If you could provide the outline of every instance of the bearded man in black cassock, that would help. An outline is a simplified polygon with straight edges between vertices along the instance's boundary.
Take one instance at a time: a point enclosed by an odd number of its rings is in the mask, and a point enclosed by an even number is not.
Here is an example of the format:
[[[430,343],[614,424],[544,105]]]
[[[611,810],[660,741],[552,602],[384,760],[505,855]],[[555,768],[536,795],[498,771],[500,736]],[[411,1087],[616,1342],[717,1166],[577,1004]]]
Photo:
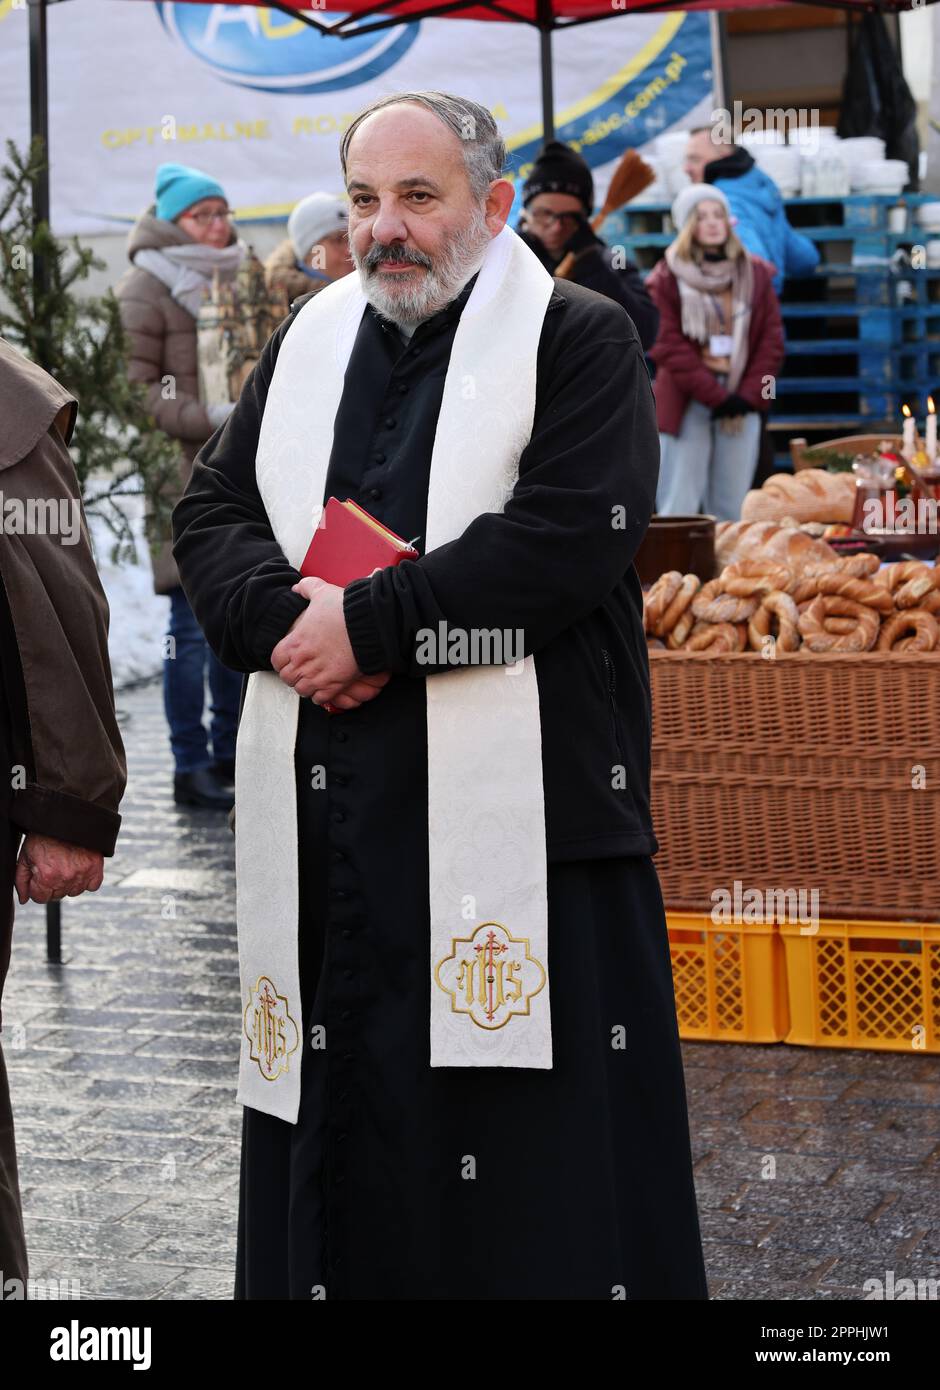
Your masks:
[[[488,112],[469,100],[427,91],[380,100],[350,124],[341,146],[356,274],[298,302],[268,344],[227,423],[202,450],[175,516],[175,554],[188,597],[211,645],[225,665],[249,674],[240,718],[236,770],[236,854],[242,1017],[239,1097],[244,1107],[236,1298],[441,1299],[706,1299],[668,945],[649,808],[650,696],[640,588],[632,561],[654,505],[659,449],[650,384],[635,328],[621,305],[551,276],[507,224],[513,186],[501,177],[506,149]],[[340,586],[299,574],[326,499],[353,500],[420,553]]]

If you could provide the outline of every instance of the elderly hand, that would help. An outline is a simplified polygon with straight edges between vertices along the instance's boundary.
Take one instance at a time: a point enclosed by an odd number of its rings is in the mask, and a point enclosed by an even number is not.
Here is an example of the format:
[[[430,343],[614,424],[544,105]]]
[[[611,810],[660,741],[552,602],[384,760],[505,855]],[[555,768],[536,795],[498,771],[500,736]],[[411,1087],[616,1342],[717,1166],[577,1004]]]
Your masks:
[[[297,618],[289,631],[273,650],[271,661],[280,678],[300,695],[341,710],[354,709],[377,695],[391,677],[387,671],[367,676],[360,672],[348,637],[343,609],[343,589],[317,578],[304,578],[292,590],[308,600],[308,608]]]
[[[30,900],[41,904],[99,889],[103,880],[103,854],[31,832],[25,837],[17,862],[14,881],[20,905]]]

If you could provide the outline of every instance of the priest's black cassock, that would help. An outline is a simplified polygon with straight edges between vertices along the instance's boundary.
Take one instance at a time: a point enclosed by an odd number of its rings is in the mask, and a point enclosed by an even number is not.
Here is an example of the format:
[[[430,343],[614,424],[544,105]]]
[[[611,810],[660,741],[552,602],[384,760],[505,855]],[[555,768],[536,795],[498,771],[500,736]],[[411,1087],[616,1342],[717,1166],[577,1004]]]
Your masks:
[[[539,341],[535,419],[510,503],[512,541],[496,544],[485,513],[456,540],[402,564],[346,586],[343,611],[361,670],[394,673],[379,696],[357,710],[331,715],[302,698],[295,752],[304,1040],[321,1023],[329,1046],[304,1046],[298,1124],[245,1108],[235,1298],[421,1299],[705,1299],[707,1295],[692,1175],[686,1104],[662,899],[651,855],[657,850],[649,811],[650,693],[640,587],[631,561],[654,506],[659,444],[649,380],[635,328],[622,308],[577,285],[556,280]],[[548,869],[548,927],[553,1068],[429,1066],[428,800],[425,681],[435,677],[416,661],[416,632],[447,628],[521,630],[535,659],[540,698]],[[270,670],[271,651],[307,605],[290,587],[299,580],[274,538],[254,475],[259,429],[279,346],[306,297],[269,341],[228,422],[204,447],[174,517],[175,554],[187,595],[215,654],[236,671]],[[336,420],[325,497],[353,498],[403,538],[424,536],[432,447],[451,347],[475,275],[451,304],[419,325],[410,340],[368,306],[355,339]],[[313,789],[315,768],[325,768],[325,788]]]

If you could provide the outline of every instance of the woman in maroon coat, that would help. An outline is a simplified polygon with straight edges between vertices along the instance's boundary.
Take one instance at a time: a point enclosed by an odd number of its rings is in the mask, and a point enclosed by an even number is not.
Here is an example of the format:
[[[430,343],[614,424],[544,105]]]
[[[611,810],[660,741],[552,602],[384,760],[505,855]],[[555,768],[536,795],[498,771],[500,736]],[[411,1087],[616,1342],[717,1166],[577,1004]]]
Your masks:
[[[773,267],[746,252],[731,228],[729,204],[721,190],[701,183],[685,188],[676,199],[671,213],[679,233],[649,277],[648,289],[660,312],[660,331],[650,355],[657,366],[654,389],[661,442],[661,466],[656,508],[661,515],[682,515],[709,512],[721,520],[739,519],[741,504],[753,477],[759,445],[762,412],[774,394],[774,380],[784,358],[783,331],[778,302],[772,284]]]

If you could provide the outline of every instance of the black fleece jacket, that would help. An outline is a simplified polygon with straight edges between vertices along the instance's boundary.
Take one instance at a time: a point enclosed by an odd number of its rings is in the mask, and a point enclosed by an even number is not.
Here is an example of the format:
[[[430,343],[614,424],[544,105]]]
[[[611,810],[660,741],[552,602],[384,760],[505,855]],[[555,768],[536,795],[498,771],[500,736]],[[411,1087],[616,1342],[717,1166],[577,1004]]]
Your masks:
[[[423,682],[436,671],[418,660],[420,629],[523,631],[525,654],[534,653],[540,696],[548,853],[551,860],[653,853],[656,847],[649,813],[650,690],[640,588],[632,561],[652,513],[658,474],[658,437],[650,383],[637,333],[622,307],[576,284],[557,280],[539,342],[534,427],[520,460],[518,485],[502,513],[484,513],[446,545],[346,586],[344,608],[350,639],[363,672],[391,671],[394,681],[363,710],[332,716],[318,710],[326,739],[365,712],[390,720],[385,745],[411,740],[413,758],[426,761],[426,746],[405,706],[424,709]],[[225,426],[202,448],[174,517],[174,553],[187,595],[210,644],[223,663],[245,672],[270,669],[271,651],[306,605],[289,587],[299,579],[275,540],[256,484],[255,458],[261,419],[279,347],[306,298],[271,338]],[[453,303],[418,327],[410,343],[367,307],[353,349],[335,425],[325,496],[352,497],[402,537],[424,536],[431,452],[451,346],[473,279]],[[471,645],[470,662],[487,654]]]
[[[633,262],[624,259],[622,264],[615,262],[615,248],[607,245],[598,238],[595,243],[578,252],[570,276],[570,282],[592,290],[622,305],[632,319],[644,351],[649,352],[656,339],[659,323],[659,311],[649,294],[641,272]],[[519,234],[524,242],[538,257],[552,275],[564,257],[564,253],[557,259],[550,254],[541,239],[523,229]]]

